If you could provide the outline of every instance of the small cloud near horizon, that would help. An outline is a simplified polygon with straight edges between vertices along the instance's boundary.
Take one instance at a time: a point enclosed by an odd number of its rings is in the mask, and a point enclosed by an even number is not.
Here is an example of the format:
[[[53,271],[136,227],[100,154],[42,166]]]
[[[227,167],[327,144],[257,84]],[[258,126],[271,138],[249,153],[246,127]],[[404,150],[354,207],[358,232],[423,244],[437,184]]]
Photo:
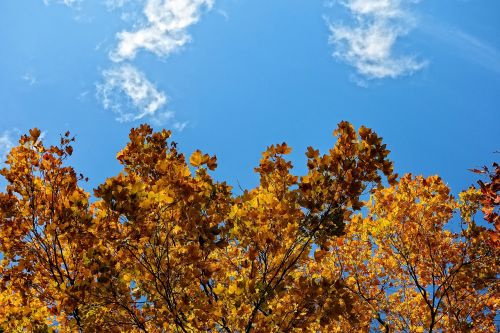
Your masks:
[[[4,163],[6,159],[7,155],[10,151],[15,145],[16,141],[16,137],[19,136],[20,132],[18,129],[11,129],[9,130],[4,130],[4,131],[0,133],[0,165]]]

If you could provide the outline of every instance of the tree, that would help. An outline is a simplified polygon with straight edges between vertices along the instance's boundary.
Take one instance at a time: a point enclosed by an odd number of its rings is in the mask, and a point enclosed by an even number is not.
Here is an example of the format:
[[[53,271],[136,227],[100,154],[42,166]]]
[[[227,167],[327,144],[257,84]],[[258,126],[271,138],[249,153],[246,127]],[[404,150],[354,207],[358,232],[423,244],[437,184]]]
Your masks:
[[[481,193],[473,189],[463,193],[461,202],[454,200],[440,179],[405,176],[398,181],[382,139],[364,126],[357,133],[351,124],[342,121],[334,133],[337,139],[333,148],[324,156],[310,146],[306,152],[308,173],[300,177],[292,173],[293,166],[286,156],[292,150],[284,143],[268,147],[255,171],[261,176],[259,185],[236,196],[227,183],[215,181],[209,173],[217,167],[216,157],[196,151],[187,159],[170,140],[170,131],[155,132],[147,124],[131,130],[129,144],[116,156],[124,169],[96,188],[92,205],[89,195],[77,184],[84,179],[65,163],[72,152],[70,133],[66,133],[58,146],[44,147],[37,129],[31,130],[10,153],[5,168],[0,171],[9,184],[0,196],[0,248],[3,258],[0,268],[0,304],[12,304],[7,315],[16,320],[0,322],[0,329],[11,331],[33,330],[71,332],[330,332],[383,330],[387,331],[492,330],[498,302],[496,281],[498,254],[484,236],[490,231],[474,223],[473,216],[481,206]],[[461,231],[452,232],[444,227],[456,210],[462,210]],[[364,210],[368,193],[372,199]]]
[[[405,175],[395,185],[376,192],[371,199],[366,217],[358,215],[348,223],[346,235],[338,240],[325,260],[329,260],[326,273],[343,277],[358,310],[358,321],[343,322],[342,331],[374,329],[387,332],[496,332],[495,318],[498,307],[498,277],[499,251],[488,242],[490,230],[476,224],[472,218],[478,208],[479,193],[474,189],[461,193],[459,201],[450,196],[450,190],[438,176],[427,177]]]
[[[93,247],[94,237],[90,228],[93,218],[89,208],[89,195],[77,185],[79,179],[72,168],[63,166],[63,161],[72,154],[71,139],[68,132],[61,138],[59,146],[45,147],[40,139],[40,130],[32,129],[29,134],[22,136],[17,147],[13,148],[8,157],[7,168],[3,168],[0,173],[8,182],[6,192],[0,194],[0,250],[3,257],[1,268],[2,288],[8,290],[3,296],[13,295],[14,299],[21,296],[23,306],[30,306],[29,298],[42,303],[55,318],[60,325],[69,331],[82,330],[82,309],[86,304],[88,292],[87,288],[91,278],[85,265],[87,251]]]

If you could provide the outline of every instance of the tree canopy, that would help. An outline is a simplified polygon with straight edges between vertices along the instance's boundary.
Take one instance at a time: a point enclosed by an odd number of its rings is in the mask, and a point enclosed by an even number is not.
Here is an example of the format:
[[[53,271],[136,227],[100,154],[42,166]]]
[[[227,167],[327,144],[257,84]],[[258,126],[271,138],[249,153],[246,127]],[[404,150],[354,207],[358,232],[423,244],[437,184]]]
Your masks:
[[[155,132],[148,124],[132,129],[129,142],[116,156],[123,169],[88,194],[82,187],[85,178],[68,164],[74,140],[68,132],[62,135],[58,145],[45,146],[37,129],[30,130],[9,153],[5,166],[0,172],[7,184],[0,197],[0,332],[348,332],[497,332],[499,249],[499,166],[494,164],[495,171],[475,170],[489,178],[455,196],[439,176],[396,175],[383,139],[365,126],[356,131],[349,122],[341,122],[334,133],[336,140],[330,150],[323,154],[311,147],[307,148],[307,174],[294,175],[292,163],[286,158],[292,149],[285,143],[268,146],[255,170],[260,176],[260,184],[237,195],[227,183],[214,180],[210,173],[217,167],[217,158],[196,150],[188,159],[170,139],[171,133],[165,130]]]

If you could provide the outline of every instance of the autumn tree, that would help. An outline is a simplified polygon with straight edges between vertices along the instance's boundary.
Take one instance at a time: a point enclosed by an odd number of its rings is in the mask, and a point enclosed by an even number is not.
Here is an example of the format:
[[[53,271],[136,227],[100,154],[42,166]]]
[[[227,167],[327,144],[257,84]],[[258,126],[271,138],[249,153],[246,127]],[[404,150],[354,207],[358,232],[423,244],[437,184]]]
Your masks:
[[[5,168],[0,173],[8,182],[5,192],[0,193],[0,249],[3,258],[0,266],[2,297],[14,297],[7,301],[25,307],[24,312],[29,313],[31,307],[45,307],[57,322],[68,331],[83,330],[82,309],[86,305],[89,285],[91,276],[84,264],[88,251],[94,245],[94,236],[91,232],[92,215],[89,209],[89,195],[77,185],[80,179],[72,168],[63,165],[64,160],[72,153],[71,140],[69,133],[61,137],[59,146],[45,147],[40,138],[40,130],[34,129],[27,135],[22,136],[17,147],[13,148],[8,157]]]
[[[383,140],[369,129],[362,126],[357,132],[348,122],[341,122],[334,134],[337,138],[333,148],[323,155],[310,146],[306,152],[308,172],[302,176],[294,175],[292,163],[286,158],[292,149],[284,143],[268,147],[255,171],[260,175],[259,185],[236,196],[228,184],[213,179],[211,173],[217,166],[216,157],[196,151],[187,158],[179,151],[166,130],[155,132],[147,124],[131,130],[129,143],[117,156],[123,170],[96,188],[93,200],[78,184],[84,179],[65,163],[72,151],[70,134],[63,135],[59,146],[44,146],[36,129],[25,135],[11,152],[2,173],[8,185],[0,195],[0,250],[3,256],[0,268],[0,309],[0,327],[0,331],[117,332],[307,332],[383,331],[390,332],[492,331],[498,304],[498,250],[491,244],[491,230],[474,221],[476,211],[487,208],[480,190],[470,189],[455,200],[439,177],[422,178],[406,175],[398,181]]]
[[[153,133],[150,127],[143,126],[131,132],[129,145],[117,155],[124,168],[121,174],[108,180],[96,190],[96,196],[102,200],[95,204],[97,224],[101,233],[109,232],[102,247],[110,250],[116,261],[112,277],[105,278],[134,286],[134,296],[111,313],[108,321],[113,322],[115,315],[135,328],[146,331],[168,330],[185,332],[204,331],[248,332],[253,331],[285,331],[300,327],[305,329],[321,320],[334,320],[324,314],[324,306],[335,306],[341,293],[338,281],[319,281],[307,272],[309,263],[316,260],[309,255],[313,246],[319,246],[342,233],[344,221],[350,218],[351,212],[362,208],[361,195],[369,184],[382,185],[381,172],[392,178],[392,163],[387,160],[388,151],[375,134],[363,127],[357,135],[350,124],[344,122],[339,125],[337,143],[330,153],[322,156],[310,147],[308,154],[309,173],[300,179],[291,173],[292,164],[284,158],[291,150],[286,144],[271,146],[265,152],[257,171],[260,175],[260,186],[235,198],[225,183],[214,182],[207,171],[216,167],[216,159],[198,151],[191,155],[189,162],[194,169],[193,174],[183,155],[178,153],[175,144],[166,144],[170,132]],[[337,315],[349,310],[347,304]]]
[[[358,215],[349,222],[345,235],[337,240],[324,260],[329,260],[323,267],[326,271],[323,275],[329,274],[343,278],[358,311],[356,321],[341,321],[340,331],[357,330],[364,331],[407,332],[496,332],[495,319],[499,304],[498,294],[499,288],[497,277],[500,252],[488,241],[490,230],[475,223],[474,217],[479,207],[480,193],[473,188],[460,194],[460,199],[453,199],[449,189],[438,176],[426,177],[406,175],[393,186],[379,190],[371,198],[366,217]]]

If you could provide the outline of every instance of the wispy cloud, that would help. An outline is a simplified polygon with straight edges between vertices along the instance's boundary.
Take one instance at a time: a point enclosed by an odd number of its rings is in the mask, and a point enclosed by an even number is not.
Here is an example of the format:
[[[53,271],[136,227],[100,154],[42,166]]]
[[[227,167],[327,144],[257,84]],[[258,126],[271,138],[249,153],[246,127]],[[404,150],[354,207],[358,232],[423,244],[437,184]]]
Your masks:
[[[173,125],[172,124],[174,130],[176,130],[180,132],[184,130],[188,124],[188,122],[174,122]]]
[[[43,2],[46,6],[52,3],[60,4],[65,5],[72,8],[78,8],[80,5],[82,1],[83,0],[43,0]]]
[[[163,107],[167,104],[167,97],[163,92],[158,90],[155,85],[148,80],[143,73],[131,65],[127,64],[103,71],[103,81],[97,84],[97,96],[102,102],[104,108],[117,114],[117,120],[120,122],[127,122],[141,119],[147,116],[152,117],[160,117],[159,113]]]
[[[31,86],[36,84],[37,83],[37,79],[35,75],[33,73],[27,72],[21,77],[23,81],[27,82]]]
[[[187,29],[192,25],[198,22],[204,10],[211,9],[213,5],[214,0],[147,0],[146,4],[143,11],[146,21],[133,31],[122,31],[117,34],[118,44],[115,50],[110,53],[110,57],[113,61],[117,62],[134,59],[139,50],[143,49],[162,57],[170,54],[181,48],[192,39]]]
[[[365,79],[372,79],[395,78],[399,76],[411,74],[423,68],[427,62],[418,60],[413,56],[396,54],[395,47],[398,39],[408,34],[415,24],[415,20],[408,8],[420,0],[345,0],[336,2],[348,10],[352,19],[352,25],[339,22],[328,22],[331,34],[328,41],[335,47],[334,57],[353,66],[358,74]]]
[[[217,12],[218,14],[224,18],[224,20],[228,21],[229,19],[229,14],[226,10],[222,9],[218,9]]]
[[[439,22],[428,17],[419,29],[429,35],[430,38],[437,39],[452,51],[454,55],[457,55],[471,62],[479,65],[486,69],[494,72],[498,74],[500,73],[500,51],[487,41],[464,31],[457,27],[452,26]]]
[[[122,7],[131,0],[105,0],[104,3],[108,9],[112,10],[118,8]]]

